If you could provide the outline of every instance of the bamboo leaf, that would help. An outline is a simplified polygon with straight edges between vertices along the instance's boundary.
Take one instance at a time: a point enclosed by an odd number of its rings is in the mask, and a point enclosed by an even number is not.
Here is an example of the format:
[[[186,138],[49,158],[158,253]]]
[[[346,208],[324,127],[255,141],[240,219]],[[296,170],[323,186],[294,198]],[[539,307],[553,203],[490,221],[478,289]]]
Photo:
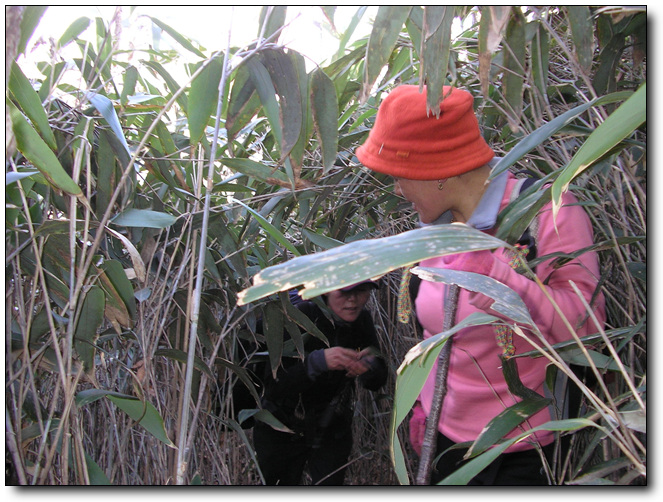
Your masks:
[[[550,50],[549,35],[542,23],[537,22],[537,27],[536,32],[531,43],[531,52],[532,70],[533,80],[535,85],[541,97],[547,97],[547,88],[549,68],[549,52]]]
[[[593,106],[601,106],[624,100],[632,94],[628,92],[620,92],[597,98],[570,110],[559,116],[537,129],[522,140],[503,157],[498,162],[494,167],[491,173],[490,178],[491,180],[514,165],[528,153],[547,140]]]
[[[424,259],[470,250],[489,249],[505,246],[504,242],[467,226],[453,224],[426,227],[379,239],[360,240],[319,253],[297,257],[287,262],[266,268],[254,277],[253,286],[239,293],[238,300],[240,304],[246,304],[279,291],[284,291],[303,285],[301,296],[306,299],[368,279],[379,277],[393,270],[416,263]]]
[[[128,415],[142,426],[156,438],[162,442],[167,446],[175,448],[175,444],[169,439],[165,429],[163,419],[153,405],[147,401],[144,402],[134,398],[125,398],[112,395],[108,395],[107,398]]]
[[[507,26],[504,54],[504,64],[505,68],[503,80],[505,99],[508,105],[507,110],[508,114],[507,117],[512,131],[516,132],[520,130],[520,116],[522,111],[524,78],[526,63],[525,59],[526,53],[525,19],[520,9],[514,8],[509,22]]]
[[[646,121],[646,82],[609,116],[602,124],[597,127],[578,150],[569,164],[563,170],[552,186],[553,216],[557,215],[561,206],[561,196],[568,188],[570,182],[602,156],[621,141],[629,136],[641,125]]]
[[[158,349],[155,353],[156,356],[162,356],[181,363],[186,364],[188,361],[188,356],[186,352],[176,349]],[[199,356],[194,356],[194,367],[198,370],[206,374],[209,378],[213,379],[215,378],[214,374]]]
[[[589,6],[577,5],[566,5],[568,16],[569,24],[574,43],[574,50],[581,69],[586,73],[590,71],[592,65],[594,49],[594,28],[592,20],[592,16]]]
[[[95,343],[98,335],[98,330],[103,321],[105,306],[105,296],[103,290],[97,286],[91,286],[84,296],[80,316],[77,323],[74,335],[74,345],[86,372],[90,372],[94,370]]]
[[[35,130],[27,121],[17,108],[8,102],[12,124],[12,128],[15,136],[18,150],[35,166],[48,181],[52,185],[56,188],[68,193],[79,197],[79,199],[83,197],[80,187],[74,182],[61,165],[57,157]]]
[[[232,201],[242,206],[254,216],[263,229],[280,244],[298,257],[301,253],[297,249],[278,229],[259,213],[237,199],[232,198]]]
[[[412,6],[386,6],[384,5],[379,7],[373,25],[366,51],[366,60],[365,69],[360,100],[363,104],[367,100],[372,88],[395,46],[401,30],[411,10]]]
[[[265,307],[263,321],[265,338],[267,345],[272,373],[275,379],[277,370],[280,364],[283,351],[283,329],[284,327],[283,312],[276,302],[270,302]]]
[[[103,471],[99,466],[87,452],[85,452],[85,460],[89,478],[91,486],[105,486],[112,484]]]
[[[14,62],[11,66],[8,88],[19,106],[32,123],[35,128],[49,148],[55,152],[57,149],[57,144],[47,116],[40,99],[29,80],[25,76],[18,65]]]
[[[71,42],[78,39],[81,34],[89,27],[91,20],[87,17],[80,17],[71,24],[63,34],[58,41],[57,44],[58,48],[63,48]]]
[[[270,76],[271,81],[278,96],[279,117],[282,134],[280,148],[281,162],[287,157],[299,139],[302,132],[302,123],[303,119],[302,108],[302,99],[297,71],[292,60],[283,50],[267,49],[259,53],[260,60]]]
[[[156,18],[149,16],[145,16],[152,20],[153,23],[167,33],[174,39],[183,47],[197,56],[202,58],[206,58],[205,54],[195,47],[193,45],[189,39],[185,37],[168,25],[164,23]]]
[[[114,217],[111,221],[115,225],[131,227],[146,228],[166,228],[175,223],[177,217],[167,213],[157,211],[131,208]]]
[[[323,173],[327,173],[335,163],[338,150],[338,119],[339,113],[338,100],[335,87],[332,81],[320,67],[312,73],[311,80],[311,98],[312,112],[315,129],[322,148],[323,169]]]
[[[199,143],[211,118],[216,112],[219,93],[219,85],[223,71],[222,59],[215,57],[208,61],[205,67],[191,83],[191,88],[188,94],[188,104],[187,113],[190,136],[190,143],[192,146]]]
[[[477,292],[487,296],[495,301],[491,306],[491,308],[517,323],[531,327],[535,326],[526,306],[518,294],[502,283],[490,277],[481,274],[447,269],[438,269],[418,266],[412,269],[412,273],[418,275],[424,280],[449,284],[457,284],[461,287],[470,291]]]
[[[551,421],[525,432],[494,447],[479,455],[465,464],[453,473],[441,481],[438,485],[465,485],[491,463],[508,448],[514,444],[523,440],[538,431],[573,431],[588,427],[596,427],[602,429],[592,421],[584,419],[571,419],[569,420]]]
[[[237,135],[250,121],[256,114],[260,108],[260,99],[257,93],[247,65],[240,65],[236,70],[228,103],[228,107],[226,121],[226,125],[229,141],[233,141]]]
[[[491,420],[483,429],[466,454],[466,458],[470,458],[479,455],[494,445],[499,443],[506,435],[523,422],[550,404],[550,399],[541,397],[537,398],[529,398],[521,401],[507,408]]]
[[[27,5],[24,9],[20,24],[20,39],[17,48],[17,56],[25,52],[26,46],[38,25],[44,13],[48,7],[47,6],[31,5]]]
[[[131,154],[118,117],[114,107],[112,101],[105,96],[91,92],[89,92],[85,95],[90,102],[102,115],[110,126],[116,137],[120,140],[128,155],[131,156]]]
[[[265,114],[271,127],[271,131],[276,141],[277,145],[281,146],[282,142],[283,133],[280,121],[279,109],[276,97],[276,92],[269,73],[263,64],[256,58],[249,58],[246,62],[253,84],[257,92]]]
[[[451,43],[451,28],[454,18],[455,6],[425,6],[424,11],[423,25],[422,72],[421,87],[426,81],[427,97],[427,105],[433,115],[440,117],[440,103],[443,99],[443,87],[446,81]]]
[[[305,228],[302,229],[302,234],[314,244],[320,247],[325,250],[341,246],[344,244],[343,242],[318,233],[312,231]]]
[[[263,6],[260,15],[259,22],[264,39],[268,39],[285,25],[287,6],[279,5],[274,6]],[[278,41],[278,37],[276,37],[273,41],[274,42]]]

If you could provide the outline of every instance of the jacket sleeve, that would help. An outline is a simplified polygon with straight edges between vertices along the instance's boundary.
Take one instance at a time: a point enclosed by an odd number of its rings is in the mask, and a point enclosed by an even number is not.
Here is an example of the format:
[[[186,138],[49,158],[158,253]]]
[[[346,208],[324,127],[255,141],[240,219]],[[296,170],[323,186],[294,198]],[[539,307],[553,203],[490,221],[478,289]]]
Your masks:
[[[533,320],[541,332],[552,343],[568,340],[571,336],[562,316],[556,310],[548,297],[552,299],[575,330],[581,335],[597,332],[598,328],[588,317],[586,309],[571,284],[573,282],[589,305],[591,305],[601,326],[605,321],[605,308],[604,299],[601,294],[594,297],[600,274],[597,253],[587,252],[558,268],[553,268],[553,257],[536,266],[536,275],[544,285],[545,292],[532,280],[518,273],[507,263],[494,256],[488,275],[504,284],[518,293],[528,308]],[[547,205],[538,217],[539,223],[537,238],[537,256],[543,257],[552,253],[572,253],[589,246],[593,245],[593,231],[588,217],[573,195],[567,192],[563,197],[562,206],[555,221],[553,221],[551,206]],[[476,308],[488,311],[494,300],[478,293],[470,293],[470,301]]]

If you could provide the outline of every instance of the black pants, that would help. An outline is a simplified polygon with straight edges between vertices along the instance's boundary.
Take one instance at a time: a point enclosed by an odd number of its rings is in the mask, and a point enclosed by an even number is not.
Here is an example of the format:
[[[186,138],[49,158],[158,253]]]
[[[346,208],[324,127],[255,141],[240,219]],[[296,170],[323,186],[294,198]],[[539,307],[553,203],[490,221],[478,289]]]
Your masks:
[[[519,452],[505,453],[501,455],[475,477],[471,479],[468,485],[514,486],[518,485],[522,486],[549,485],[548,481],[539,452],[533,449]],[[455,471],[463,465],[462,457],[468,449],[454,449],[444,454],[433,467],[431,475],[431,484],[436,484]],[[437,438],[437,451],[438,455],[456,443],[438,433]],[[545,456],[550,459],[554,445],[552,444],[542,448]]]
[[[318,448],[311,447],[303,436],[276,431],[267,425],[258,422],[254,428],[253,437],[258,463],[265,479],[267,485],[299,485],[306,466],[314,485],[342,485],[346,470],[343,466],[347,463],[352,447],[352,437],[350,428],[336,429],[326,436]]]

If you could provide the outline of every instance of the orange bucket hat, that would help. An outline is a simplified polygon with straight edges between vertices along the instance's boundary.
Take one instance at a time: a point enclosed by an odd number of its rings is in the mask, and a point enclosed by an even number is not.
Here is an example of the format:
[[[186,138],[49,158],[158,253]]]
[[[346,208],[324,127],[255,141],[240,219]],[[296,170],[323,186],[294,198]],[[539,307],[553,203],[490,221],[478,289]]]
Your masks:
[[[473,97],[469,92],[448,86],[444,87],[439,118],[427,112],[426,91],[420,94],[418,85],[402,85],[394,89],[380,105],[374,126],[364,144],[355,151],[361,163],[372,170],[400,178],[416,180],[436,180],[455,176],[470,171],[487,163],[494,157],[494,153],[482,137],[473,108]]]

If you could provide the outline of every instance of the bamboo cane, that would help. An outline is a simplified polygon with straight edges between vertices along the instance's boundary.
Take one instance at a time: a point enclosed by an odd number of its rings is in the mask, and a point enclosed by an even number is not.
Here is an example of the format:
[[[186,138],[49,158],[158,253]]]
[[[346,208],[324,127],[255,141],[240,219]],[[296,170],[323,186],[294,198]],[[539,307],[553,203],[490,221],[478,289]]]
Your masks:
[[[427,419],[422,450],[416,482],[417,485],[429,485],[432,467],[432,458],[436,451],[437,428],[444,398],[447,391],[447,379],[453,336],[447,340],[438,357],[438,366],[436,374],[435,388],[430,413]],[[455,283],[449,287],[449,292],[444,309],[445,313],[443,330],[447,331],[452,327],[455,321],[458,300],[459,288]]]

